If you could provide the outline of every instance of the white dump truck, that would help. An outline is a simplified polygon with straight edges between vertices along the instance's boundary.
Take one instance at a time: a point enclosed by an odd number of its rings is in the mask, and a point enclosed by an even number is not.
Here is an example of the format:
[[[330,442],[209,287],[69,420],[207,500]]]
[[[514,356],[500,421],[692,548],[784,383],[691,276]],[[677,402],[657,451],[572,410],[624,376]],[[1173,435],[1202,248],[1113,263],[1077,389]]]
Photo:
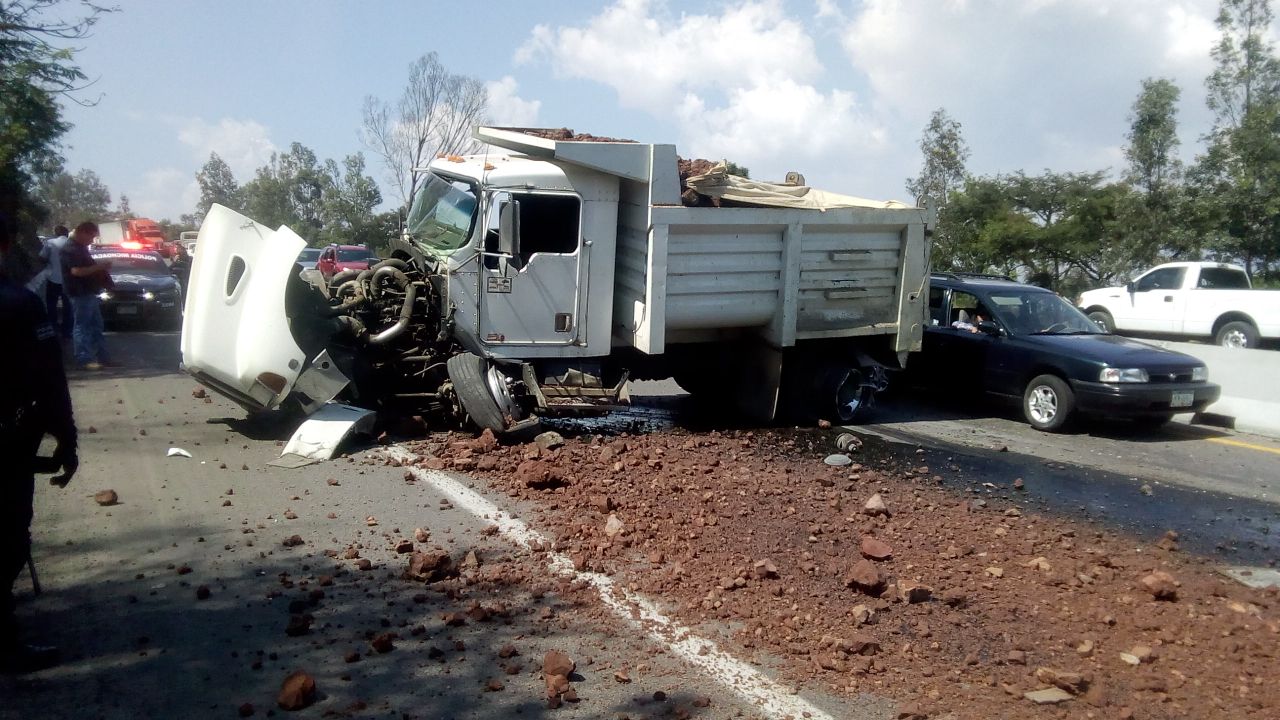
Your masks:
[[[285,227],[273,230],[216,205],[201,225],[182,335],[183,365],[198,381],[255,411],[294,402],[307,411],[336,397],[351,404],[465,421],[500,433],[518,431],[547,416],[605,411],[627,402],[627,380],[674,378],[687,390],[763,421],[854,420],[911,350],[919,350],[927,308],[930,213],[924,209],[824,193],[797,182],[769,186],[717,172],[689,178],[685,204],[674,145],[554,139],[529,129],[478,128],[476,135],[488,152],[435,160],[386,259],[363,271],[340,272],[324,287],[307,283],[292,266],[305,241]]]

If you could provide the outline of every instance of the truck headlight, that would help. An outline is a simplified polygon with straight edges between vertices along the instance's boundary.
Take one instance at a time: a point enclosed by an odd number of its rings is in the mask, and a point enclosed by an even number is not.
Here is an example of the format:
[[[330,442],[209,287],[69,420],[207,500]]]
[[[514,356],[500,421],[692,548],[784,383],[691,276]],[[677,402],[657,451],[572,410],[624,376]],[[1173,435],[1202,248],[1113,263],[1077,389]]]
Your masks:
[[[1207,366],[1197,366],[1192,369],[1192,376],[1191,378],[1193,382],[1206,382],[1208,379],[1208,371]]]
[[[152,300],[155,298],[155,294],[150,291],[144,291],[142,295],[144,300]]]
[[[1099,381],[1107,383],[1144,383],[1149,381],[1149,377],[1148,373],[1145,369],[1137,368],[1121,369],[1123,368],[1103,368],[1099,375]]]

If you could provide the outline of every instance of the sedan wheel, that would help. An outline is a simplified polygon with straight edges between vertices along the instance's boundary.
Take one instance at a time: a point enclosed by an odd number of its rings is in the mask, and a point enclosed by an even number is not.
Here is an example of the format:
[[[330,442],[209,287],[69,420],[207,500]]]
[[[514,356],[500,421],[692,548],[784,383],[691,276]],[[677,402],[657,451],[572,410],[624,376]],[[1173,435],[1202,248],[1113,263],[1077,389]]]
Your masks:
[[[1042,375],[1035,378],[1027,385],[1023,398],[1023,410],[1025,418],[1036,429],[1048,432],[1055,432],[1063,428],[1069,421],[1074,411],[1074,393],[1066,382],[1054,375]]]

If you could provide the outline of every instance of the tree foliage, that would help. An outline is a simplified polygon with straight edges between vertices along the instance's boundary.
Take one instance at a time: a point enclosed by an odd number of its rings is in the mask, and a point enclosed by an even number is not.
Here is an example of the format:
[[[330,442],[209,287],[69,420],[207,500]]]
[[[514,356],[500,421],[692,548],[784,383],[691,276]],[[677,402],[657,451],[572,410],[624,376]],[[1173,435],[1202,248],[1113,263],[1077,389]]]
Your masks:
[[[906,188],[921,206],[931,204],[935,207],[942,207],[946,205],[952,192],[962,186],[966,172],[966,165],[970,152],[963,138],[961,124],[949,116],[942,107],[933,112],[920,140],[923,163],[920,176],[906,180]]]
[[[98,175],[92,170],[84,169],[73,175],[63,171],[42,177],[36,186],[35,200],[48,211],[48,227],[58,224],[72,227],[85,220],[101,220],[109,214],[112,200],[111,194]]]
[[[212,205],[216,203],[241,212],[244,208],[240,188],[230,167],[216,152],[212,152],[196,177],[201,192],[195,215],[201,219],[207,214]]]
[[[382,160],[388,175],[405,207],[411,206],[414,197],[424,178],[427,164],[440,154],[461,154],[473,149],[475,144],[471,137],[472,129],[482,122],[486,112],[488,99],[484,85],[478,79],[452,73],[441,63],[436,53],[430,52],[411,64],[408,83],[400,99],[394,106],[371,96],[365,99],[362,135],[367,148]]]
[[[0,0],[0,208],[32,224],[46,214],[27,194],[38,176],[62,169],[57,143],[70,127],[63,118],[58,102],[60,97],[70,97],[85,86],[86,77],[74,60],[74,51],[57,44],[86,38],[102,13],[111,11],[87,2],[78,3],[79,17],[68,20],[60,7],[62,0]]]

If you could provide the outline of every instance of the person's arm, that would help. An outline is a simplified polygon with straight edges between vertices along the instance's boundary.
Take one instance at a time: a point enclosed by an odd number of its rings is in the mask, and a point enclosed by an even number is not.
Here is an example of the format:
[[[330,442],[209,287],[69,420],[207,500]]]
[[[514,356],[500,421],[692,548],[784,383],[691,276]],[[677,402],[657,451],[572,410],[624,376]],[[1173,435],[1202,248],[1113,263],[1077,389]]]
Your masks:
[[[107,272],[109,268],[108,264],[99,262],[95,262],[91,265],[75,266],[69,268],[72,275],[76,277],[89,277],[98,274]]]

